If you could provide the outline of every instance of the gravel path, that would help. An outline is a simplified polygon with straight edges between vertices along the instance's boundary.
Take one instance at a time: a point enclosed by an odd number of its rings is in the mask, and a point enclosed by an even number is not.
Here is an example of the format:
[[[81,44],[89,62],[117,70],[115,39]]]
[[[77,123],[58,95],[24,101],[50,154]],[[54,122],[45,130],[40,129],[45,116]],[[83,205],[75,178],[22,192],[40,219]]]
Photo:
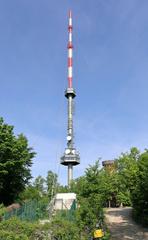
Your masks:
[[[112,237],[111,240],[148,240],[148,229],[145,229],[137,225],[131,218],[131,208],[111,208],[106,210],[106,221]]]

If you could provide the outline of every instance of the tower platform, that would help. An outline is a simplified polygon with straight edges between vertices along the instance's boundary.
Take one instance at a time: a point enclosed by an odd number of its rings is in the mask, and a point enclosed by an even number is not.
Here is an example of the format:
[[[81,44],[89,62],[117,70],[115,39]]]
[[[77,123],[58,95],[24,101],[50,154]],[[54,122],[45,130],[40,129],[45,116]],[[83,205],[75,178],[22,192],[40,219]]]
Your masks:
[[[76,95],[76,93],[74,89],[72,88],[67,88],[65,91],[65,97],[68,98],[70,96],[72,96],[73,99]]]
[[[66,166],[70,165],[68,164],[76,165],[80,164],[80,157],[78,152],[75,152],[77,151],[73,148],[74,149],[67,149],[69,148],[65,149],[65,153],[64,154],[61,158],[61,164]]]

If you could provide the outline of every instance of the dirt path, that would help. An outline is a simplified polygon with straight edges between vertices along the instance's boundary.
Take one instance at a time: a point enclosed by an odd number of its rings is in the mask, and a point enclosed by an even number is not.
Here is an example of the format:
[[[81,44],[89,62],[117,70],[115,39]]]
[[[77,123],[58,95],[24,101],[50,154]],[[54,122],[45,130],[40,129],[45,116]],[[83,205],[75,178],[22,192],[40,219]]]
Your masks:
[[[111,208],[106,210],[106,218],[107,224],[112,236],[111,240],[148,240],[148,229],[145,229],[137,225],[131,218],[131,208]]]

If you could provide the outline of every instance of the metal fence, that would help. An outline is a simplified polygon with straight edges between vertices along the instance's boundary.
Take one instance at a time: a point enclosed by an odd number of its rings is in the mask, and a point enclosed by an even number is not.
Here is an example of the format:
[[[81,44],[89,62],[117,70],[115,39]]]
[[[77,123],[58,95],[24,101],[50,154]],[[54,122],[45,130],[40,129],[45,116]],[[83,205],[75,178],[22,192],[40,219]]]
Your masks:
[[[35,221],[39,219],[42,219],[48,216],[47,205],[48,204],[35,200],[31,200],[33,201],[29,201],[23,204],[20,208],[14,209],[11,211],[5,213],[3,217],[3,220],[6,220],[12,217],[16,216],[22,220]]]
[[[59,213],[60,217],[64,218],[65,220],[74,221],[75,221],[75,215],[76,205],[76,201],[74,200],[71,206],[70,210],[60,210]]]
[[[20,208],[14,209],[8,212],[5,212],[3,216],[3,220],[6,220],[12,217],[16,217],[15,216],[22,220],[33,221],[35,221],[39,219],[43,219],[51,217],[51,216],[48,215],[52,215],[52,210],[50,214],[49,207],[47,207],[47,203],[35,200],[31,200],[33,201],[29,201],[23,204]],[[66,219],[70,221],[74,221],[75,219],[76,201],[74,200],[71,206],[70,210],[60,210],[59,213],[61,217]]]

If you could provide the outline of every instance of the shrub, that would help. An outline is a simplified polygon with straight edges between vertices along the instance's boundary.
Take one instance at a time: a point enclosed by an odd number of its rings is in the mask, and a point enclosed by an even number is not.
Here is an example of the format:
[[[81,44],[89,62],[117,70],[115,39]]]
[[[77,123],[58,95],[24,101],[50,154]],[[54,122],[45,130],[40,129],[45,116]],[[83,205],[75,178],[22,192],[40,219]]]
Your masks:
[[[38,225],[31,223],[19,220],[19,219],[15,217],[16,218],[11,218],[8,220],[2,221],[0,224],[0,229],[2,229],[2,231],[0,233],[0,239],[9,240],[28,240],[28,236],[29,238],[33,233]]]
[[[75,222],[66,220],[58,216],[54,218],[51,224],[50,230],[51,228],[52,236],[53,238],[61,240],[76,240],[80,239],[80,231],[78,226],[77,226]]]
[[[19,234],[19,235],[11,231],[7,231],[3,230],[0,232],[0,239],[3,240],[28,240],[30,239],[26,236],[28,235],[23,234]]]
[[[3,204],[0,204],[0,222],[2,220],[3,216],[6,211],[6,209]]]

